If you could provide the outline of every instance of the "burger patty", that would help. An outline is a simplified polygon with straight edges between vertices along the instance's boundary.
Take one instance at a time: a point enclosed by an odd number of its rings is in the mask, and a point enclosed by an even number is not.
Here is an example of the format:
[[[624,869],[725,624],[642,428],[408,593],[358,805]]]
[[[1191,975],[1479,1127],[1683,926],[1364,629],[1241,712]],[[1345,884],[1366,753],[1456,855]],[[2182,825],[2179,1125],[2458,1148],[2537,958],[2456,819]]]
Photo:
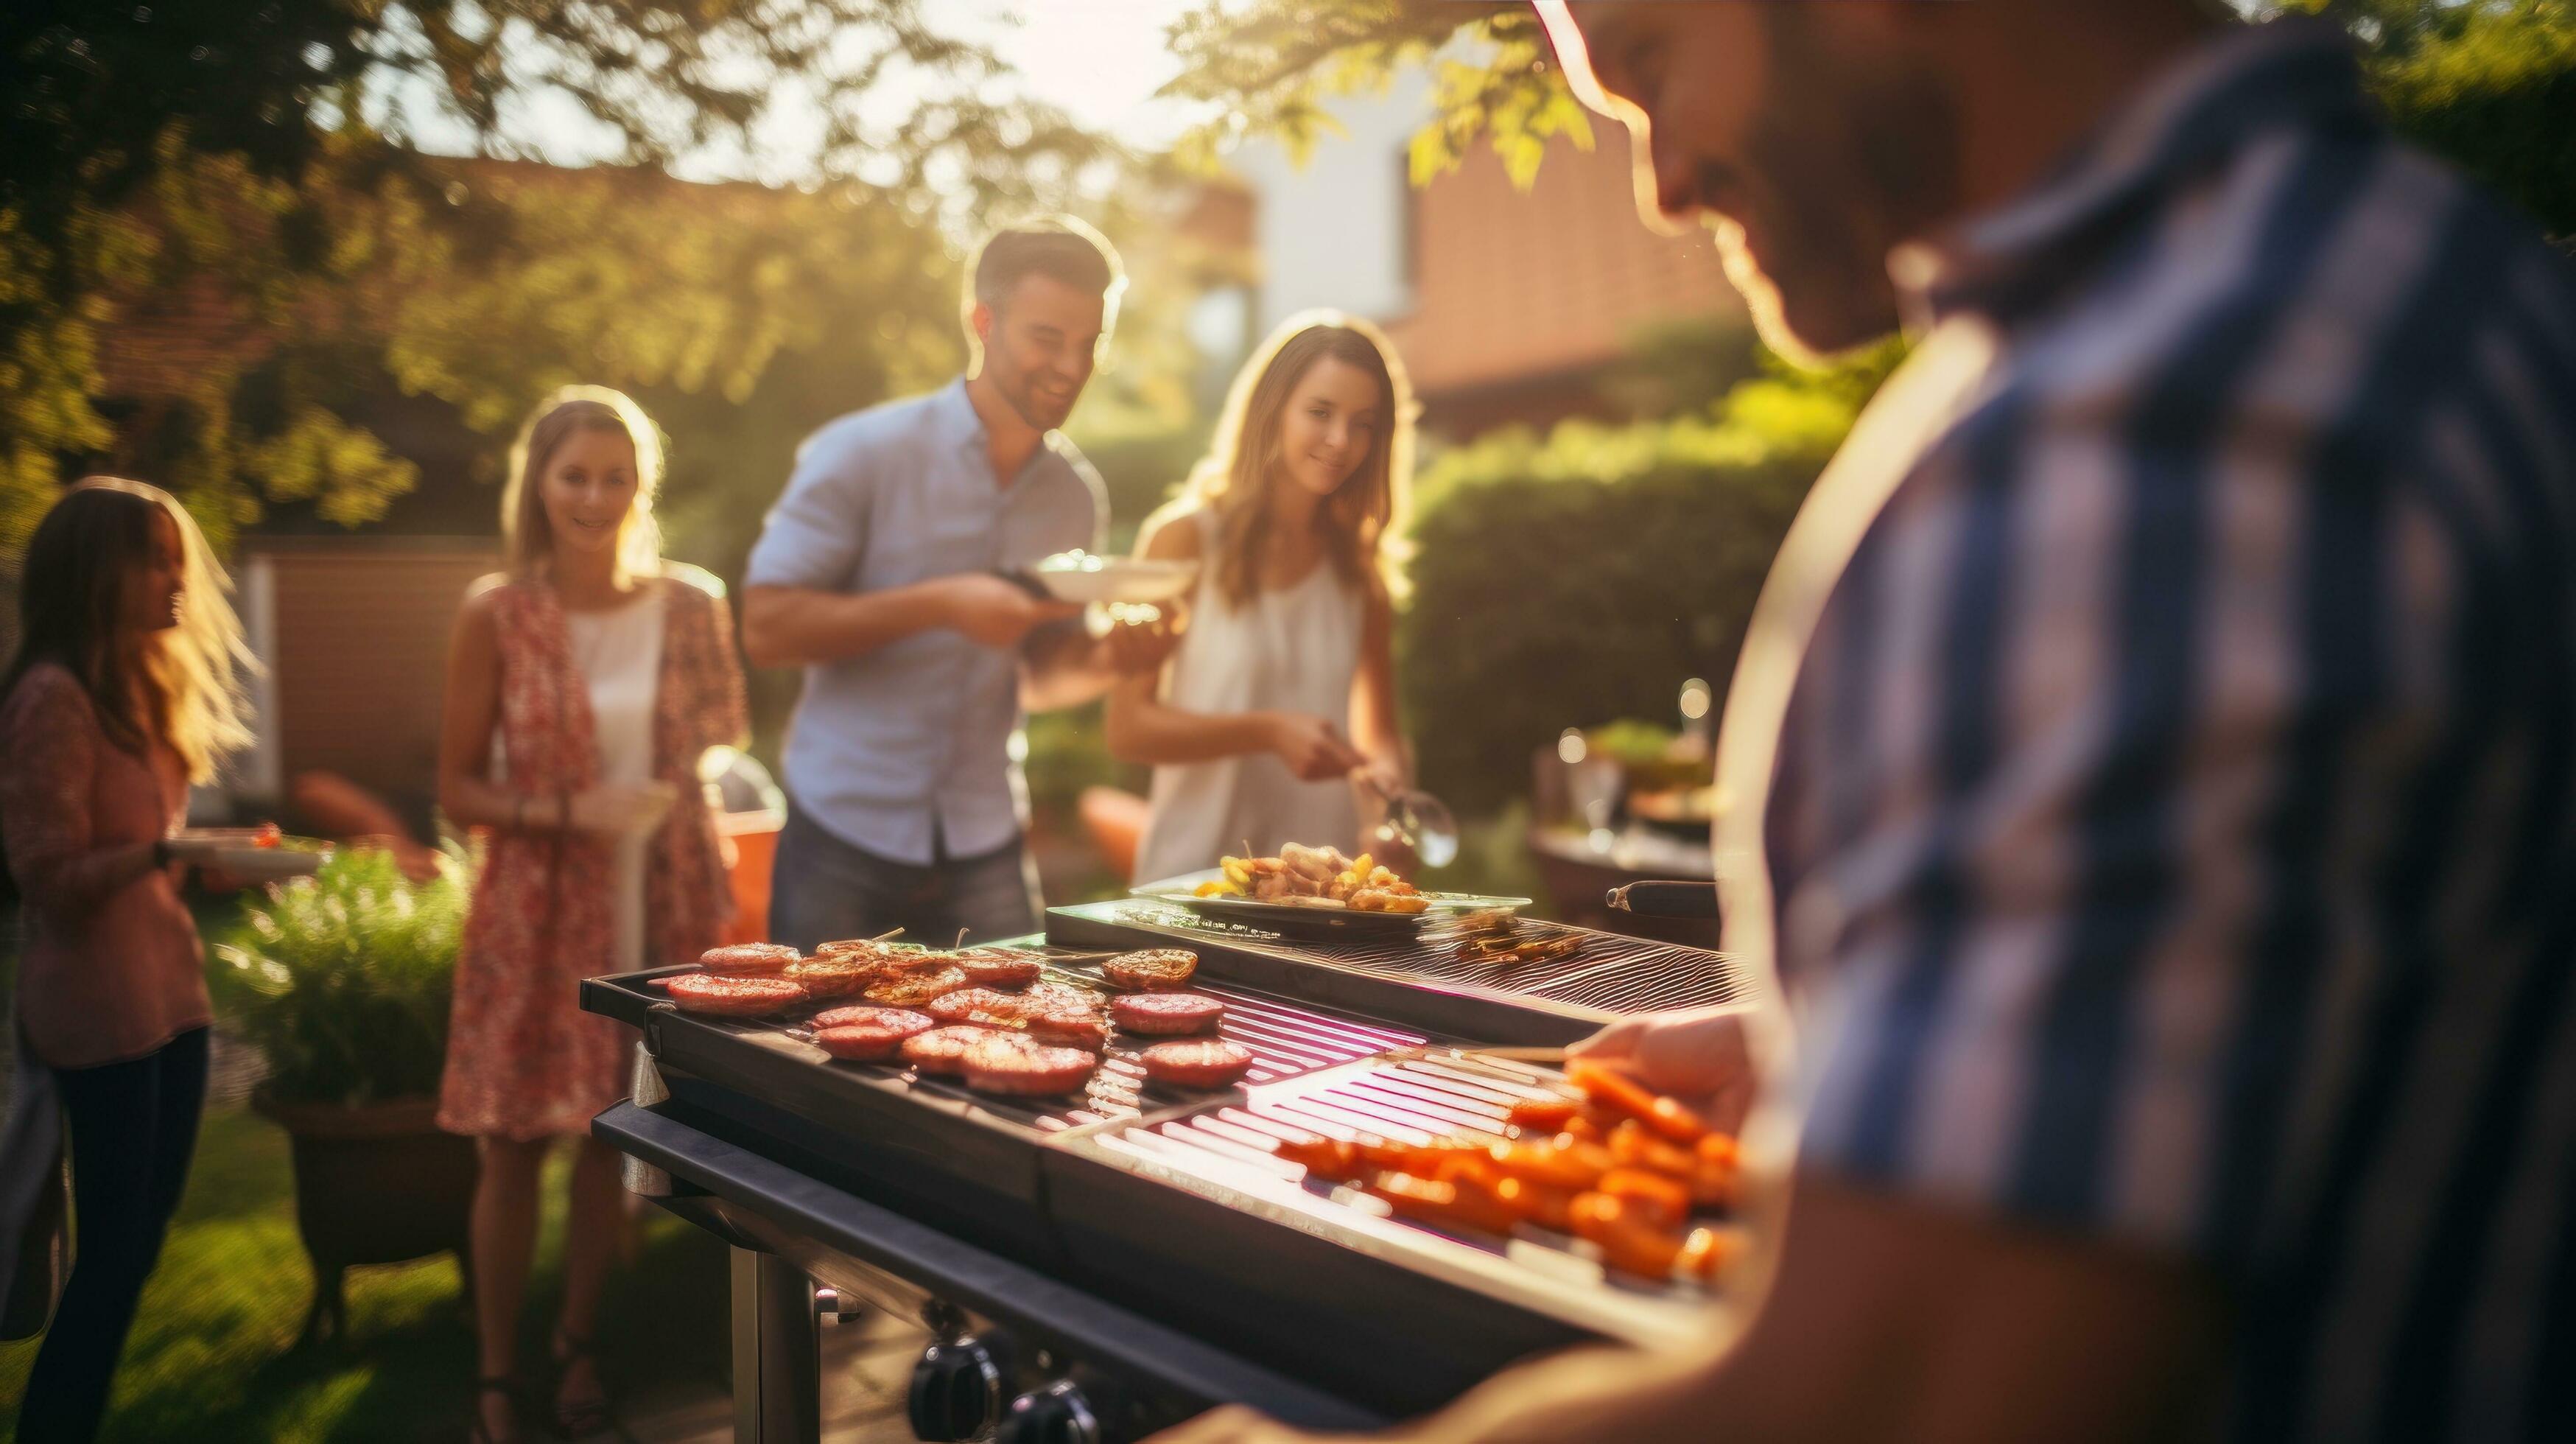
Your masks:
[[[1001,992],[987,987],[966,987],[943,995],[925,1004],[924,1011],[943,1024],[974,1024],[994,1028],[1018,1029],[1023,1027],[1034,1010],[1028,999],[1021,995]]]
[[[882,977],[862,990],[863,996],[875,1003],[901,1007],[920,1007],[939,997],[968,986],[964,973],[957,968],[944,966],[932,971],[902,972]]]
[[[972,949],[955,955],[954,964],[965,973],[970,983],[978,987],[1006,990],[1026,988],[1037,981],[1041,973],[1040,961],[1033,957],[1000,949]]]
[[[1033,1009],[1056,1012],[1098,1012],[1102,1003],[1101,995],[1088,989],[1057,982],[1040,982],[1023,994]]]
[[[1186,986],[1198,966],[1197,955],[1184,949],[1152,949],[1130,952],[1113,957],[1102,963],[1102,973],[1110,982],[1123,989],[1147,991],[1178,991]]]
[[[917,1019],[923,1026],[914,1032],[923,1031],[936,1023],[923,1013],[908,1009],[861,1004],[829,1009],[814,1016],[809,1025],[817,1030],[829,1028],[878,1023],[902,1027]]]
[[[937,1026],[904,1040],[900,1046],[901,1057],[925,1074],[955,1075],[963,1071],[963,1058],[972,1047],[986,1039],[1005,1036],[990,1029],[969,1025]]]
[[[1250,1050],[1239,1044],[1219,1038],[1159,1043],[1145,1049],[1141,1057],[1149,1081],[1193,1089],[1216,1089],[1236,1083],[1249,1069],[1255,1058]]]
[[[1110,1014],[1120,1028],[1133,1033],[1155,1035],[1182,1035],[1206,1031],[1215,1027],[1226,1012],[1221,1000],[1201,994],[1182,992],[1153,992],[1122,995],[1111,1001]]]
[[[802,984],[811,996],[819,1000],[834,999],[858,994],[880,977],[880,970],[874,962],[859,955],[847,953],[815,956],[790,965],[784,975]]]
[[[800,984],[782,977],[710,973],[673,976],[667,987],[672,1001],[685,1011],[722,1016],[756,1016],[777,1011],[805,1000],[806,994]]]
[[[775,974],[798,962],[801,956],[793,946],[765,943],[746,943],[712,948],[703,953],[699,961],[701,967],[712,973],[743,974]]]
[[[1037,1042],[1083,1049],[1093,1053],[1105,1052],[1108,1041],[1108,1028],[1096,1013],[1085,1011],[1049,1011],[1031,1014],[1024,1026],[1027,1037]]]
[[[884,1062],[900,1058],[904,1042],[936,1026],[927,1016],[898,1009],[880,1009],[877,1018],[818,1028],[814,1041],[835,1058],[851,1061]]]
[[[966,1049],[961,1065],[967,1085],[980,1091],[1021,1096],[1045,1096],[1079,1091],[1084,1087],[1098,1062],[1094,1055],[1081,1049],[1050,1045],[1007,1034],[992,1034]]]

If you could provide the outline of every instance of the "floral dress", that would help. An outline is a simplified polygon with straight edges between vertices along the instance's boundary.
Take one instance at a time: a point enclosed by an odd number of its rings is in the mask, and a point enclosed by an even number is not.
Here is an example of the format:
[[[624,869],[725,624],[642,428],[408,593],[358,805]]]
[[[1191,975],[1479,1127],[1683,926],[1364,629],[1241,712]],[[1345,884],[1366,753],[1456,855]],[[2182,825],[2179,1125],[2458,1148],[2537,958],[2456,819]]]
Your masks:
[[[438,1125],[451,1132],[526,1140],[585,1130],[591,1117],[626,1096],[626,1029],[579,1008],[580,980],[614,971],[613,841],[572,831],[496,829],[485,848],[457,965]],[[653,775],[677,786],[679,797],[647,846],[644,935],[650,964],[692,960],[717,941],[732,912],[720,842],[695,769],[706,748],[736,743],[747,729],[743,684],[726,613],[711,577],[655,577],[666,611],[653,718]],[[572,657],[565,614],[555,590],[542,582],[514,581],[498,586],[494,599],[501,676],[496,726],[510,789],[534,799],[552,799],[594,785],[599,775],[598,748],[584,680]]]

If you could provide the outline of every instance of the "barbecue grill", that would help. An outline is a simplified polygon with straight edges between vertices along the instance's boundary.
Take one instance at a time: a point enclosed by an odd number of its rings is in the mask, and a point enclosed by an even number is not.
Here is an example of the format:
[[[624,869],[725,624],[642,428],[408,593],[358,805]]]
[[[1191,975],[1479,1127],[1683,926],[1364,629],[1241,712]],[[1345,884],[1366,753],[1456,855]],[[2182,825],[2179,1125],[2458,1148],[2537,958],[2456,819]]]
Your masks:
[[[1511,1100],[1545,1088],[1545,1073],[1457,1052],[1459,1043],[1565,1043],[1625,1010],[1726,1001],[1744,988],[1722,956],[1587,932],[1572,956],[1544,964],[1471,967],[1452,958],[1437,929],[1403,942],[1295,942],[1140,899],[1050,912],[1045,973],[1057,984],[1098,987],[1097,962],[1129,947],[1189,946],[1202,958],[1194,988],[1228,1004],[1222,1033],[1256,1054],[1244,1085],[1208,1094],[1145,1085],[1131,1050],[1115,1045],[1081,1099],[996,1099],[897,1067],[831,1062],[794,1017],[744,1021],[677,1013],[641,973],[589,980],[583,1006],[640,1027],[637,1097],[597,1119],[594,1131],[629,1155],[629,1186],[734,1243],[737,1428],[744,1439],[811,1439],[817,1426],[815,1320],[864,1304],[921,1316],[941,1340],[916,1370],[912,1423],[922,1439],[1000,1438],[1019,1444],[1134,1438],[1218,1402],[1245,1401],[1310,1428],[1353,1429],[1433,1408],[1517,1357],[1591,1339],[1665,1342],[1707,1325],[1709,1301],[1687,1285],[1623,1281],[1562,1240],[1454,1235],[1391,1217],[1376,1199],[1311,1181],[1267,1152],[1269,1140],[1295,1132],[1418,1140],[1500,1130]]]

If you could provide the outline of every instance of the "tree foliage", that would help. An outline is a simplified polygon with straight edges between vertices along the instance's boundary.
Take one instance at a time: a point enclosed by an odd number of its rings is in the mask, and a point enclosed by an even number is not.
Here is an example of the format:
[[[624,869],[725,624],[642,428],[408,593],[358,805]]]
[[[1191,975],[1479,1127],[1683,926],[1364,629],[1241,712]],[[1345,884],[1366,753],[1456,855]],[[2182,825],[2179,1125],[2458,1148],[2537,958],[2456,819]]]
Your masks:
[[[939,30],[924,0],[432,0],[21,0],[0,8],[0,528],[0,558],[12,557],[66,474],[122,469],[171,485],[220,541],[273,502],[306,501],[343,524],[370,520],[418,480],[415,467],[351,417],[347,402],[379,381],[455,403],[481,428],[528,402],[531,377],[566,373],[741,399],[765,363],[826,322],[786,292],[827,265],[868,270],[821,226],[797,229],[785,257],[701,219],[585,194],[522,204],[433,151],[505,160],[571,153],[612,173],[657,173],[678,157],[742,153],[774,106],[813,117],[808,182],[922,235],[936,207],[1028,208],[1052,202],[1110,148],[1047,108],[995,98],[996,58]],[[162,388],[142,407],[111,407],[101,357],[104,331],[166,302],[262,339]],[[542,331],[580,346],[504,346]],[[856,332],[899,352],[909,342],[877,336],[873,313]],[[352,352],[352,329],[381,338],[382,352]],[[910,97],[903,107],[869,104],[888,85]],[[925,259],[917,242],[886,252],[908,266]],[[856,223],[841,242],[864,243],[884,229]]]
[[[1563,134],[1588,147],[1591,134],[1526,3],[1429,3],[1413,0],[1210,0],[1175,26],[1170,37],[1185,66],[1170,93],[1227,102],[1228,113],[1192,138],[1193,155],[1212,156],[1245,131],[1269,130],[1298,154],[1334,127],[1325,103],[1332,97],[1383,89],[1401,67],[1435,66],[1434,111],[1414,140],[1412,159],[1417,184],[1459,163],[1480,138],[1501,156],[1517,181],[1526,187],[1550,138]],[[2287,9],[2327,13],[2343,20],[2363,44],[2373,84],[2401,129],[2523,205],[2557,235],[2576,233],[2576,3],[2565,0],[2289,0],[2250,6],[2261,14]]]

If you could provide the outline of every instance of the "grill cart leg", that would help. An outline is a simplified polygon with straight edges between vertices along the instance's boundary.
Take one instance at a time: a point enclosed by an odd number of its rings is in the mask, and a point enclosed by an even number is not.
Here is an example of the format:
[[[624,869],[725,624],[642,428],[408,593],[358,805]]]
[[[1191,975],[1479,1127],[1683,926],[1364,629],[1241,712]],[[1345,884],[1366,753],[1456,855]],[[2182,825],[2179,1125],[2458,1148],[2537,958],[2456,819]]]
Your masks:
[[[731,1310],[736,1444],[820,1444],[820,1343],[811,1281],[789,1261],[765,1252],[736,1247],[731,1250]]]

